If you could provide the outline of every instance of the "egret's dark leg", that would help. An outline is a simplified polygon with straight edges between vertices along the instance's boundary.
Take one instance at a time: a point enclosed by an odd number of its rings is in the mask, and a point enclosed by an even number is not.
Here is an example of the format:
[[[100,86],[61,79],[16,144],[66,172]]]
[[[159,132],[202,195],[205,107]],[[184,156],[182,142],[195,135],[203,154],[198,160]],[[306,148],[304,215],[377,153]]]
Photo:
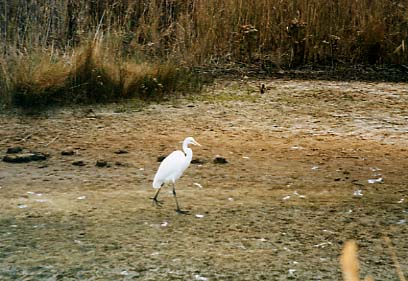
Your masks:
[[[150,198],[154,201],[153,202],[155,205],[160,207],[161,206],[163,202],[158,200],[157,198],[161,189],[161,187],[160,187],[155,194],[156,195],[152,198]]]
[[[173,182],[173,194],[175,199],[176,205],[176,212],[182,214],[186,214],[189,212],[187,211],[183,211],[180,209],[176,194],[175,185]]]

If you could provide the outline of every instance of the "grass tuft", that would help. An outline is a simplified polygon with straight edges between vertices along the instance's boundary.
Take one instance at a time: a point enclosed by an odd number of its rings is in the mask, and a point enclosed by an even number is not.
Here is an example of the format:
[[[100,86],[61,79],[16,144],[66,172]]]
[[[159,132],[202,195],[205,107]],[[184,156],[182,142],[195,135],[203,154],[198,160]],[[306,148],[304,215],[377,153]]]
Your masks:
[[[74,50],[70,56],[60,56],[44,53],[19,56],[15,58],[16,63],[14,67],[1,72],[0,83],[8,84],[7,90],[2,94],[5,100],[6,93],[10,93],[9,101],[12,105],[24,107],[40,107],[72,103],[93,103],[106,102],[129,98],[139,98],[147,100],[159,100],[168,95],[172,95],[178,92],[199,90],[201,84],[198,78],[187,69],[183,70],[170,63],[138,63],[129,61],[125,62],[119,55],[109,56],[109,52],[104,52],[103,42],[99,41]]]

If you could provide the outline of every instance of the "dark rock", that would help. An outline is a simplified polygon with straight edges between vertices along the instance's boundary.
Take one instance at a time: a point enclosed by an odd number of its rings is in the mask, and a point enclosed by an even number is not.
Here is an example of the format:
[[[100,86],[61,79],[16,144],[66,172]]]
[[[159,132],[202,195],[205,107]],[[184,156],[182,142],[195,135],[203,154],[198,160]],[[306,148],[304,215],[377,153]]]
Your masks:
[[[114,152],[116,154],[127,154],[128,152],[128,151],[123,149],[119,149]]]
[[[6,153],[9,154],[13,154],[21,152],[23,149],[22,147],[18,146],[14,147],[7,148],[7,149]]]
[[[30,162],[30,160],[31,154],[18,154],[14,155],[6,155],[3,157],[3,161],[5,162],[12,163],[25,163]]]
[[[227,161],[226,158],[220,156],[216,156],[213,160],[213,163],[218,164],[225,164],[229,162]]]
[[[3,159],[4,162],[13,163],[25,163],[33,161],[40,161],[45,160],[47,159],[47,155],[44,154],[39,152],[31,152],[29,153],[24,153],[9,155],[4,156]]]
[[[98,167],[106,167],[108,165],[107,161],[103,160],[97,160],[96,165]]]
[[[192,159],[191,164],[205,164],[206,161],[202,159],[196,158],[194,159]]]
[[[165,156],[158,156],[157,158],[157,162],[161,162],[167,157]]]
[[[82,160],[76,160],[78,161],[74,161],[72,164],[72,165],[77,166],[85,166],[86,165],[84,161]]]
[[[48,156],[47,155],[40,152],[35,152],[31,153],[31,159],[29,160],[34,161],[41,161],[46,160]]]
[[[68,150],[63,150],[61,153],[61,155],[66,156],[71,156],[75,154],[73,150],[71,149],[66,149]]]

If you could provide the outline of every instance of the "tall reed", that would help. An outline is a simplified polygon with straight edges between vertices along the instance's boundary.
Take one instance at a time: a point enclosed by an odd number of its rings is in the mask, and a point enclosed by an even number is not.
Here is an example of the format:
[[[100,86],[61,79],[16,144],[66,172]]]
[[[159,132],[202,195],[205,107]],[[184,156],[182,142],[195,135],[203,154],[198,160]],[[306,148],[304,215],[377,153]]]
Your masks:
[[[143,1],[115,0],[86,1],[82,0],[20,0],[14,1],[0,0],[0,60],[2,68],[0,72],[0,85],[10,85],[10,72],[16,60],[32,60],[21,64],[32,65],[38,54],[48,53],[51,62],[68,61],[72,53],[87,46],[96,38],[102,39],[104,48],[113,55],[120,70],[121,61],[144,62],[177,62],[177,67],[212,66],[224,67],[233,64],[255,65],[266,71],[277,67],[291,67],[309,64],[335,66],[339,64],[380,64],[385,63],[408,64],[408,53],[406,49],[408,38],[408,5],[407,1],[363,0],[338,0],[334,1],[314,0],[295,0],[291,1],[273,0],[147,0]],[[62,77],[67,69],[62,68]]]

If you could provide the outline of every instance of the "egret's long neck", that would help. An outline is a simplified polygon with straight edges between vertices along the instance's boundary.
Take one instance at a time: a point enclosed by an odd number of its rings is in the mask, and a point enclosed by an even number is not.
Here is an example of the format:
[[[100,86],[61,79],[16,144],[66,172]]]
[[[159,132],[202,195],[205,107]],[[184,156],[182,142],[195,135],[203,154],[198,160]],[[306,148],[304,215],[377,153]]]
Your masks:
[[[189,163],[191,162],[193,154],[192,151],[192,149],[188,147],[189,146],[185,143],[183,143],[183,150],[186,155],[186,162]]]

